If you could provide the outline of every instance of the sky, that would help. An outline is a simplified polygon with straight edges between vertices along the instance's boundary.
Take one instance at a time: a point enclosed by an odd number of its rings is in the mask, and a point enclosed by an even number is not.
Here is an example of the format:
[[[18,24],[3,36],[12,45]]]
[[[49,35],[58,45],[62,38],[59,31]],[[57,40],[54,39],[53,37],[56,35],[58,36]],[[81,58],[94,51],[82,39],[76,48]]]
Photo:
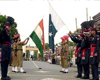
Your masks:
[[[38,24],[43,17],[44,25],[44,29],[45,33],[44,31],[45,37],[45,43],[48,43],[48,32],[49,16],[49,2],[59,16],[64,23],[66,25],[64,26],[56,33],[55,40],[55,44],[61,42],[60,36],[61,37],[65,35],[70,31],[74,32],[76,29],[75,18],[77,18],[77,24],[78,28],[82,27],[79,25],[84,21],[86,21],[86,8],[88,8],[88,20],[90,20],[90,16],[91,16],[91,20],[93,16],[100,12],[100,3],[99,5],[100,1],[98,0],[47,0],[49,1],[45,0],[0,0],[0,14],[4,15],[11,16],[15,19],[15,23],[16,21],[18,25],[17,27],[19,34],[20,32],[21,38],[22,41],[30,35],[34,29]],[[30,39],[28,43],[28,45],[34,46],[34,41],[33,43],[31,39]]]

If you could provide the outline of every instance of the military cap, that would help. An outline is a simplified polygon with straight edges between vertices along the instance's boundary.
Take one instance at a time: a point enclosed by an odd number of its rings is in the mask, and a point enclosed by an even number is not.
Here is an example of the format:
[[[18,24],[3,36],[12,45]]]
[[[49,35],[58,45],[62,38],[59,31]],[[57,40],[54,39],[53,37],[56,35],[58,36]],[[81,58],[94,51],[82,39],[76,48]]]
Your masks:
[[[85,21],[81,23],[81,26],[86,29],[88,29],[88,24],[89,26],[88,21]]]
[[[97,35],[97,31],[96,27],[94,27],[90,30],[93,31],[95,31]]]
[[[84,34],[82,33],[80,33],[80,36],[84,38]]]
[[[94,20],[90,20],[89,23],[89,25],[90,27],[94,27],[95,21]]]
[[[69,37],[70,36],[64,36],[65,42],[67,42]]]

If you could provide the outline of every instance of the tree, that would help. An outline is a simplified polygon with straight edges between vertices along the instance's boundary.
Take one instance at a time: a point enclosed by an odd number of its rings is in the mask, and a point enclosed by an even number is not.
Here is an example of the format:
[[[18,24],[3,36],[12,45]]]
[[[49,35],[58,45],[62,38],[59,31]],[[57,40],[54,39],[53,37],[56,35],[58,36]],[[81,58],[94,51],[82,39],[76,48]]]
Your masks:
[[[14,36],[16,34],[18,34],[18,30],[16,29],[17,25],[17,23],[15,21],[14,23],[11,27],[11,32],[10,36],[12,40]],[[4,26],[4,23],[7,19],[6,15],[2,16],[4,15],[0,15],[0,32],[1,32]]]
[[[73,50],[71,48],[70,57],[73,58]]]
[[[68,45],[71,46],[76,46],[76,43],[69,41],[68,40]]]
[[[45,43],[45,47],[46,49],[50,49],[50,48],[48,43]]]

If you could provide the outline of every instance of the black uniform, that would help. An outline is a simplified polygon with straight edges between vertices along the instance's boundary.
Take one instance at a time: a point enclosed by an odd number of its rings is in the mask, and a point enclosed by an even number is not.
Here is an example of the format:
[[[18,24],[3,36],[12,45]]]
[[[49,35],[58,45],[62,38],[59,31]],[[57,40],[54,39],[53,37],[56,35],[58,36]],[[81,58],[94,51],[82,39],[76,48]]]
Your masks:
[[[0,42],[2,45],[1,58],[1,76],[2,74],[1,80],[10,80],[11,78],[7,76],[8,69],[8,65],[10,60],[11,54],[11,39],[9,34],[9,30],[5,27],[12,27],[10,26],[14,23],[14,19],[12,17],[8,17],[4,24],[4,27],[1,33],[0,34]]]
[[[8,77],[7,76],[8,68],[9,60],[10,62],[11,50],[11,42],[10,35],[6,32],[6,28],[4,28],[1,34],[2,44],[1,58],[1,70],[2,78]]]
[[[99,58],[99,35],[92,35],[90,38],[90,47],[91,45],[90,49],[91,49],[89,61],[91,65],[92,71],[93,80],[99,80],[98,70]],[[95,53],[97,53],[97,56],[94,56]]]
[[[89,52],[90,54],[90,49],[89,38],[85,36],[81,43],[81,54],[82,56],[81,63],[84,69],[84,75],[83,79],[89,79],[89,54],[90,56]]]
[[[71,40],[75,42],[77,44],[75,52],[75,55],[77,67],[78,73],[77,77],[82,77],[82,66],[80,62],[81,62],[81,58],[79,56],[80,51],[81,43],[82,40],[77,39],[75,36],[71,35]]]

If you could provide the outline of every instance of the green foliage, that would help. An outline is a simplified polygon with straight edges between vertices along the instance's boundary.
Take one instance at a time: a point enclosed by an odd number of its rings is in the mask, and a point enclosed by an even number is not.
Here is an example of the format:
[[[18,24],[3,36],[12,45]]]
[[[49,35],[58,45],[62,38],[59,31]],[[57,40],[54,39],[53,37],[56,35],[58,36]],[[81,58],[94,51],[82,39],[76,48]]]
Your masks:
[[[45,47],[46,49],[50,49],[50,48],[48,43],[45,43]]]
[[[70,57],[73,58],[73,50],[71,48]]]
[[[18,32],[17,28],[16,30],[17,24],[15,21],[14,23],[11,27],[11,32],[10,36],[12,40],[14,36],[14,35],[18,33]],[[4,15],[0,15],[0,32],[1,32],[4,26],[4,22],[5,22],[7,18],[6,15],[2,16]]]
[[[6,16],[0,15],[0,32],[1,32],[4,26],[4,23],[6,20],[7,19]]]
[[[37,58],[37,51],[34,51],[34,53],[33,58]]]
[[[69,41],[68,40],[68,45],[71,46],[76,46],[76,43]]]

